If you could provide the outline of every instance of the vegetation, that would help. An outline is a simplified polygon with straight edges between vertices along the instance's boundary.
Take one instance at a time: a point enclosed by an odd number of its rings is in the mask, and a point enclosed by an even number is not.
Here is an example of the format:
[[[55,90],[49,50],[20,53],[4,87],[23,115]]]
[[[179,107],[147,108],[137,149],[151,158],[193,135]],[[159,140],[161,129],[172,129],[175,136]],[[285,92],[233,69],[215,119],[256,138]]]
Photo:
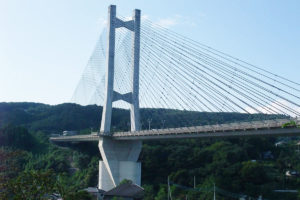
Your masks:
[[[297,127],[297,125],[295,121],[292,121],[288,122],[282,125],[282,128],[295,127]],[[300,126],[298,126],[299,127],[300,129]]]
[[[142,179],[146,200],[161,199],[166,199],[168,193],[167,178],[171,180],[171,191],[173,199],[212,199],[214,184],[218,199],[233,199],[234,194],[244,194],[256,198],[260,195],[268,199],[296,199],[298,194],[277,193],[272,190],[285,189],[300,190],[300,180],[298,176],[286,176],[286,171],[300,171],[300,153],[296,144],[298,138],[291,138],[285,142],[285,145],[277,146],[273,145],[282,138],[266,138],[255,137],[240,139],[191,139],[171,141],[153,141],[144,143],[140,159],[142,163]],[[65,199],[88,199],[92,198],[81,189],[89,186],[96,187],[98,176],[98,162],[101,157],[96,143],[65,144],[67,146],[59,146],[49,143],[48,138],[50,134],[60,133],[64,130],[75,130],[88,133],[91,127],[96,130],[99,125],[102,107],[94,106],[81,106],[74,104],[64,104],[53,106],[31,103],[0,103],[0,199],[43,199],[54,193],[58,193]],[[180,126],[184,118],[192,125],[231,122],[241,120],[273,118],[282,116],[251,115],[232,113],[203,113],[157,109],[142,110],[142,123],[147,125],[147,118],[150,114],[153,120],[150,127],[161,128],[163,119],[167,119],[164,125],[169,127]],[[115,110],[113,118],[113,130],[128,130],[129,113],[124,110]],[[194,188],[194,178],[196,183]]]

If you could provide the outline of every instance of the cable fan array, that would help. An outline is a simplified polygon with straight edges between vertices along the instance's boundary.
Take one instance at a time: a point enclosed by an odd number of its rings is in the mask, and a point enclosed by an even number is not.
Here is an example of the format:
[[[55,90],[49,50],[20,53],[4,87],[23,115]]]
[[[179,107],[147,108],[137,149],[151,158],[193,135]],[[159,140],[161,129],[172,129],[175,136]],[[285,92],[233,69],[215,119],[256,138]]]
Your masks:
[[[227,112],[250,113],[280,114],[292,116],[300,116],[300,107],[299,103],[300,95],[300,84],[253,65],[210,47],[195,41],[145,19],[141,23],[140,64],[140,108],[160,108],[206,112]],[[81,104],[103,104],[105,68],[106,30],[101,35],[73,95],[72,101]],[[132,72],[132,37],[131,32],[124,28],[118,28],[116,32],[115,70],[114,83],[114,89],[120,93],[130,92],[132,82],[131,78]],[[114,107],[129,109],[129,105],[121,100],[113,103]]]

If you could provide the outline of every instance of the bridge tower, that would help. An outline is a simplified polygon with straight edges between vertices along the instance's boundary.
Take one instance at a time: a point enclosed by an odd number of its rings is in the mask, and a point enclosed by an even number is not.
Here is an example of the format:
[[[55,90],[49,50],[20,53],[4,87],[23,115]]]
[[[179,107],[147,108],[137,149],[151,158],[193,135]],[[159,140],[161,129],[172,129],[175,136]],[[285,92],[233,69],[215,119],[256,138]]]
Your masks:
[[[105,84],[105,94],[100,132],[103,136],[99,141],[98,145],[103,161],[99,161],[99,181],[98,188],[106,191],[116,186],[124,179],[128,179],[139,185],[141,184],[141,163],[137,162],[142,146],[142,141],[117,141],[110,138],[111,119],[112,113],[112,103],[118,100],[122,100],[130,104],[130,109],[131,131],[140,131],[139,100],[139,67],[140,45],[140,33],[141,11],[136,9],[134,10],[132,20],[127,21],[123,21],[116,17],[116,5],[110,5],[108,9],[108,35],[107,58]],[[133,39],[132,50],[133,57],[132,76],[131,74],[132,82],[131,91],[125,94],[121,94],[115,91],[113,86],[114,80],[114,68],[115,46],[115,34],[116,28],[124,27],[131,31]]]

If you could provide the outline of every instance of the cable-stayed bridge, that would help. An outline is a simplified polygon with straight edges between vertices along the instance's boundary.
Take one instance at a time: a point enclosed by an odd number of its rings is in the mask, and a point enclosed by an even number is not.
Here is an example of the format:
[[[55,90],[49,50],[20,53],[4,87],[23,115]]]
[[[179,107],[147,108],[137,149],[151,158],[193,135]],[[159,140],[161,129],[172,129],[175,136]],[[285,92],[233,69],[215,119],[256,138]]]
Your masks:
[[[289,127],[284,128],[283,125],[290,123],[291,120],[295,120],[295,123],[299,125],[300,121],[296,119],[279,119],[275,120],[266,120],[249,122],[231,123],[211,125],[198,126],[190,127],[172,128],[162,129],[154,129],[137,131],[127,132],[115,132],[110,136],[115,140],[153,140],[188,138],[203,138],[234,137],[267,136],[294,136],[300,134],[300,129],[296,125]],[[85,135],[63,136],[55,138],[52,138],[52,141],[66,142],[89,141],[97,141],[103,136],[97,132],[92,132],[91,135]]]
[[[142,146],[142,140],[193,138],[235,137],[252,136],[283,136],[300,135],[298,115],[300,117],[300,84],[296,82],[270,72],[210,47],[185,37],[142,18],[140,10],[135,10],[132,18],[121,17],[116,15],[116,6],[109,6],[107,29],[103,31],[90,58],[72,98],[72,101],[81,104],[97,104],[103,106],[100,130],[89,135],[64,136],[49,138],[54,142],[63,142],[99,141],[99,148],[103,161],[99,161],[99,189],[109,190],[125,179],[130,179],[139,185],[141,181],[141,163],[137,162]],[[254,114],[259,115],[262,120],[244,122],[208,125],[196,120],[192,124],[185,116],[179,114],[188,112],[235,113]],[[172,109],[174,112],[172,117],[177,117],[177,126],[169,127],[165,126],[166,119],[162,119],[163,127],[151,129],[150,125],[153,117],[140,115],[140,108],[165,109]],[[130,109],[130,131],[113,131],[111,123],[113,108]],[[141,120],[150,123],[146,131],[142,129]]]

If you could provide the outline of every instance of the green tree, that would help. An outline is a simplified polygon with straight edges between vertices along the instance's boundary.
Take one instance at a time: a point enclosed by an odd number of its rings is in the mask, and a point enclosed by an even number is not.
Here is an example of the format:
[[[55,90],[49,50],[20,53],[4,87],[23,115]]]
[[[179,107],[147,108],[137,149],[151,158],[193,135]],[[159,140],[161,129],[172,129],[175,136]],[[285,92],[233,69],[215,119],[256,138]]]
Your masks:
[[[8,185],[8,190],[14,200],[40,200],[45,199],[47,194],[52,194],[55,190],[55,175],[52,170],[42,171],[35,171],[31,171],[23,172],[16,178],[11,181]]]
[[[166,188],[167,187],[161,186],[156,196],[155,195],[155,200],[166,200],[167,199],[167,195]]]
[[[71,192],[65,195],[66,196],[62,199],[67,200],[92,200],[92,197],[89,193],[85,191],[79,191],[75,192]]]
[[[32,149],[34,144],[35,144],[34,138],[28,131],[28,130],[22,127],[10,126],[12,125],[8,126],[4,127],[6,128],[0,129],[0,146],[7,146],[19,149],[28,150]]]
[[[145,192],[144,196],[144,200],[152,200],[156,197],[155,196],[153,185],[143,185],[144,190]]]
[[[267,178],[265,169],[264,169],[263,165],[257,162],[249,161],[245,162],[244,162],[240,172],[241,176],[241,177],[245,183],[262,184],[266,182],[267,182]]]
[[[9,182],[18,175],[19,172],[23,170],[23,166],[27,156],[26,152],[20,150],[16,150],[14,151],[7,148],[0,148],[0,192],[0,199],[8,199],[7,194],[9,194],[8,189],[8,182]]]

